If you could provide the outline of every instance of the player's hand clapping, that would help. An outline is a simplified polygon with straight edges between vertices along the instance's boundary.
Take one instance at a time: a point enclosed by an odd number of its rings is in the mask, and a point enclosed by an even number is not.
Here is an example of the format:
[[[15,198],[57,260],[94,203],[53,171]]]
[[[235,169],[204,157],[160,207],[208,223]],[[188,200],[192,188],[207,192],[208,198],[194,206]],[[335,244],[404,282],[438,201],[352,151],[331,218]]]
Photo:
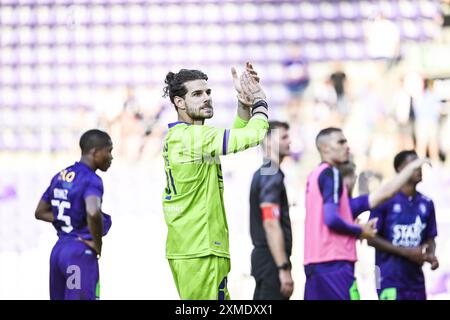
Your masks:
[[[246,62],[246,70],[238,77],[236,69],[232,66],[231,70],[233,78],[233,82],[236,90],[238,94],[237,97],[240,103],[246,107],[252,107],[254,103],[260,100],[265,100],[266,96],[259,83],[260,78],[258,76],[257,72],[253,68],[252,63]]]

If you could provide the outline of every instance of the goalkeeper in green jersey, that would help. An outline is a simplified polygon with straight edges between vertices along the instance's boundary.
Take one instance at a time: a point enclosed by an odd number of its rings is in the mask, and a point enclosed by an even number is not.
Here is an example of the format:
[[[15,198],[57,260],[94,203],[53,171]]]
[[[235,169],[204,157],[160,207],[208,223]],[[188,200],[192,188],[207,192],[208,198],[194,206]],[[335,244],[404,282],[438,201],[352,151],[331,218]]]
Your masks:
[[[219,156],[242,151],[258,144],[263,140],[268,128],[267,104],[265,100],[265,95],[259,83],[259,78],[251,64],[247,62],[245,71],[238,77],[235,68],[231,69],[238,100],[238,113],[231,129],[222,129],[204,125],[205,119],[210,119],[213,115],[211,92],[207,82],[208,76],[201,71],[183,69],[176,73],[170,72],[166,75],[164,93],[174,105],[178,115],[178,121],[170,124],[168,132],[164,140],[163,153],[167,183],[163,196],[163,210],[168,230],[166,246],[166,254],[180,298],[193,300],[202,299],[221,300],[230,298],[227,288],[227,276],[230,270],[230,263],[228,229],[223,197],[223,177]]]

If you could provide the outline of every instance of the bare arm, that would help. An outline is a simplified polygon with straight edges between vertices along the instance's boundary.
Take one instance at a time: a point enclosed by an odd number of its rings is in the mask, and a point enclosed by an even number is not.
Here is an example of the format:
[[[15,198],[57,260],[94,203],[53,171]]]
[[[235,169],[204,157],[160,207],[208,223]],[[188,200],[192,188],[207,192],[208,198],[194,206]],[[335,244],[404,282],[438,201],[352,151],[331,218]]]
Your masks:
[[[403,257],[416,263],[422,266],[425,260],[425,255],[423,254],[423,250],[422,246],[412,248],[408,248],[400,247],[394,245],[390,242],[379,236],[376,236],[368,240],[368,244],[373,247],[379,250],[392,254]]]
[[[429,254],[435,255],[436,244],[434,239],[429,239],[425,242],[426,248],[426,253]]]
[[[47,202],[41,199],[35,211],[35,217],[36,219],[52,223],[54,220],[54,216],[51,205]]]
[[[102,244],[103,222],[102,214],[101,209],[101,199],[96,196],[88,196],[85,200],[87,216],[87,221],[89,230],[92,236],[92,241],[84,241],[89,245],[96,251],[98,255],[101,255]]]
[[[369,206],[371,209],[376,207],[385,201],[393,197],[408,181],[416,170],[420,168],[424,163],[428,163],[428,159],[417,159],[410,163],[392,179],[386,183],[382,185],[375,191],[369,194]]]
[[[380,173],[374,172],[370,170],[366,170],[362,172],[361,172],[359,176],[358,183],[359,194],[362,195],[368,195],[370,194],[369,183],[371,179],[375,179],[379,182],[381,182],[383,178],[383,177]]]
[[[425,251],[426,257],[426,261],[427,261],[431,264],[431,268],[432,270],[436,270],[439,266],[439,263],[437,258],[435,254],[436,244],[434,238],[433,239],[429,239],[425,242],[426,252]]]
[[[285,245],[283,234],[279,220],[275,219],[267,219],[263,221],[263,225],[266,235],[270,251],[275,262],[277,266],[283,265],[289,261],[286,254]],[[293,281],[290,270],[286,270],[280,269],[278,272],[281,286],[280,291],[284,296],[289,297],[292,295],[294,282]],[[270,207],[277,206],[276,204],[263,203],[260,207]]]
[[[278,220],[272,219],[274,220],[264,220],[263,225],[265,231],[269,247],[272,255],[277,266],[281,265],[288,261],[285,251],[285,245],[282,230],[280,224]]]

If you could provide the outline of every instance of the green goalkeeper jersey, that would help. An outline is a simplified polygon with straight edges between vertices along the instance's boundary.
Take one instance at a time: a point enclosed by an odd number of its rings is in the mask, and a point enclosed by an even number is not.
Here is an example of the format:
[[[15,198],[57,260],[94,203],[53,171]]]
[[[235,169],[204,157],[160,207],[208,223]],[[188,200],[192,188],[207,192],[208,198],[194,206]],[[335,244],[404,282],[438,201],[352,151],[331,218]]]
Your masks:
[[[213,255],[229,258],[229,251],[228,228],[223,197],[223,176],[219,156],[244,150],[257,145],[262,141],[268,128],[267,120],[254,117],[247,122],[237,117],[232,129],[221,129],[204,125],[192,125],[181,122],[172,123],[164,140],[163,153],[167,183],[163,196],[163,210],[168,230],[166,246],[166,255],[168,259],[175,259],[192,258]]]

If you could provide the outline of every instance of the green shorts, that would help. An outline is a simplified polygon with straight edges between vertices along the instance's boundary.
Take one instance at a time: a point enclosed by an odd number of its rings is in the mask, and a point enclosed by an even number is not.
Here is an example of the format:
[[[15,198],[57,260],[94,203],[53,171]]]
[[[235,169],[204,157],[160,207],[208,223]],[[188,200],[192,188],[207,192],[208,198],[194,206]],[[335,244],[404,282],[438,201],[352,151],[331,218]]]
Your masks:
[[[230,259],[211,255],[205,257],[185,259],[170,259],[168,260],[174,279],[179,295],[182,300],[229,300],[230,296],[227,287],[227,276],[230,270]]]

